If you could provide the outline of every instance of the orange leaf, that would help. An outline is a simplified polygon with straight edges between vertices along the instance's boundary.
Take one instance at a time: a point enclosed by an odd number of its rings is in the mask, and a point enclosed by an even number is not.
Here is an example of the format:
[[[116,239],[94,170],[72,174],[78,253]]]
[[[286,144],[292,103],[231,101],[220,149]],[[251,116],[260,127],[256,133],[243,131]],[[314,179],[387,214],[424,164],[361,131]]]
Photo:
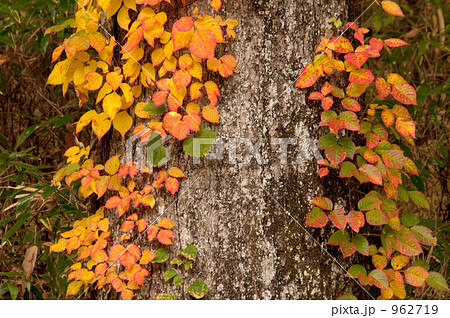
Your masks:
[[[392,47],[398,47],[406,45],[410,45],[408,43],[400,39],[396,38],[392,38],[384,40],[384,42],[387,46]]]
[[[107,268],[107,264],[105,263],[101,263],[96,266],[94,271],[95,277],[96,279],[99,276],[104,274]]]
[[[175,72],[173,76],[173,81],[176,86],[178,90],[188,86],[190,84],[192,77],[190,73],[187,71],[179,70]]]
[[[221,63],[218,67],[219,74],[223,77],[227,77],[233,74],[233,72],[237,64],[237,63],[234,57],[230,55],[225,55],[220,58]]]
[[[187,46],[192,38],[193,34],[194,23],[193,22],[192,17],[183,17],[174,23],[171,36],[173,41],[174,51],[176,51]]]
[[[152,253],[147,249],[145,249],[142,254],[142,256],[138,264],[145,265],[152,261],[155,256],[153,253]]]
[[[104,262],[108,260],[108,256],[104,250],[99,250],[91,255],[91,260],[95,262],[96,263],[100,263]]]
[[[147,230],[147,237],[149,241],[152,241],[156,236],[159,229],[157,226],[153,225],[151,225]]]
[[[172,229],[174,227],[174,223],[169,219],[167,218],[165,218],[161,220],[158,224],[159,227],[166,229]]]
[[[134,227],[134,221],[125,221],[122,225],[120,229],[121,232],[130,232]]]
[[[173,232],[170,230],[160,230],[157,236],[158,241],[162,244],[166,245],[170,245],[173,244],[172,240],[171,240],[173,237]]]
[[[386,127],[390,127],[394,122],[395,118],[392,112],[388,109],[384,109],[381,114],[381,118]]]
[[[178,191],[179,185],[179,184],[178,180],[172,177],[169,177],[165,182],[165,186],[167,190],[173,194],[174,194]]]
[[[133,255],[128,252],[125,252],[120,258],[120,262],[126,269],[130,270],[136,263],[136,259]]]
[[[136,225],[138,228],[139,233],[143,232],[146,229],[147,225],[147,221],[144,219],[140,219],[136,221]]]
[[[370,84],[374,79],[374,77],[371,71],[367,69],[360,69],[350,73],[349,80],[351,83],[358,84]]]
[[[131,255],[137,259],[140,259],[141,257],[141,252],[139,247],[134,244],[131,244],[127,246],[127,250]]]
[[[377,78],[375,82],[375,86],[377,90],[380,97],[380,98],[384,98],[390,95],[391,91],[391,86],[382,78]]]
[[[122,299],[125,300],[132,300],[134,295],[133,291],[129,289],[125,288],[126,289],[122,290],[121,295]]]
[[[164,116],[163,121],[164,122],[163,127],[164,129],[168,130],[172,129],[172,128],[176,123],[180,121],[182,117],[181,114],[180,114],[176,112],[169,112]]]
[[[109,252],[109,257],[108,262],[115,262],[122,254],[125,250],[125,248],[123,245],[117,244],[113,246]]]
[[[192,38],[189,44],[189,49],[196,57],[201,58],[205,58],[213,60],[214,58],[215,49],[217,41],[213,31],[206,29],[202,24],[196,23],[195,25],[197,29]]]
[[[217,96],[220,96],[220,92],[218,87],[217,84],[211,81],[207,81],[204,85],[209,99],[211,103],[210,106],[215,106],[217,103]]]
[[[410,85],[406,83],[402,84],[397,84],[392,86],[392,97],[399,101],[400,102],[406,105],[417,105],[416,98],[416,93],[414,88]]]
[[[336,37],[338,38],[333,38],[328,41],[328,47],[332,50],[338,53],[348,53],[353,52],[353,48],[350,42],[347,38],[343,37]]]
[[[184,122],[188,125],[190,130],[193,131],[200,131],[199,126],[201,122],[201,117],[195,114],[189,114],[188,112],[188,115],[183,116],[183,122]]]
[[[111,209],[116,208],[121,202],[121,198],[117,196],[114,196],[107,200],[106,204],[105,205],[106,208]]]
[[[179,140],[182,140],[186,138],[190,131],[189,125],[183,121],[178,121],[178,122],[174,124],[170,131],[170,132],[173,136]]]
[[[365,62],[366,62],[369,57],[369,54],[366,52],[356,52],[354,53],[349,53],[344,56],[345,60],[348,61],[360,69]]]
[[[128,38],[127,42],[122,48],[122,53],[127,53],[132,51],[139,43],[143,36],[143,31],[142,27],[139,27],[139,28],[133,31],[130,31],[128,34]]]
[[[222,4],[222,1],[220,0],[212,0],[210,4],[211,7],[217,12],[218,12]]]
[[[404,17],[404,15],[399,5],[396,3],[392,1],[381,1],[381,5],[383,9],[384,10],[388,13],[392,15],[397,16]]]

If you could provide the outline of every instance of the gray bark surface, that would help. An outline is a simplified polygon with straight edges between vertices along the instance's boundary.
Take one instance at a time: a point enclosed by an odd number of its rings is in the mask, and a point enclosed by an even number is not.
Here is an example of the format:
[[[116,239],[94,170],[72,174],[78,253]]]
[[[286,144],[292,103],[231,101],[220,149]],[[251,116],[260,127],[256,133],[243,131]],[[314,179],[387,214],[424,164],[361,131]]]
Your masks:
[[[335,189],[325,189],[316,172],[317,167],[310,141],[319,138],[318,125],[321,110],[305,104],[306,92],[295,88],[293,84],[305,64],[312,61],[320,36],[334,37],[329,19],[333,17],[347,22],[351,4],[346,1],[308,1],[290,0],[274,1],[228,0],[220,11],[221,17],[239,20],[236,39],[217,49],[218,55],[229,54],[235,56],[238,63],[237,73],[226,79],[210,78],[218,83],[222,96],[219,100],[220,124],[206,127],[214,130],[226,146],[236,139],[237,163],[230,163],[227,146],[221,160],[201,160],[197,163],[179,148],[172,148],[173,165],[180,167],[188,175],[176,196],[157,194],[157,207],[153,212],[144,211],[150,221],[162,212],[176,223],[174,244],[171,248],[173,257],[178,249],[192,242],[198,249],[198,259],[193,269],[185,275],[184,287],[174,287],[162,279],[162,274],[170,267],[159,265],[152,266],[151,277],[137,294],[137,299],[154,299],[159,292],[170,292],[179,298],[189,298],[186,289],[194,279],[203,279],[211,289],[205,299],[331,299],[348,292],[360,292],[360,288],[321,249],[287,213],[304,225],[306,213],[311,209],[309,202],[316,196],[333,193]],[[295,138],[298,144],[289,146],[288,165],[280,162],[279,145],[270,144],[270,138]],[[259,149],[265,164],[259,164],[255,158],[241,159],[249,155],[248,147],[238,138],[249,138],[254,145],[261,138],[266,138]],[[305,227],[325,248],[331,227],[316,230]],[[203,1],[185,9],[187,14],[197,5],[201,14],[212,14],[212,10]],[[300,151],[305,159],[301,164],[293,164]],[[341,259],[336,248],[329,248],[332,254]],[[143,239],[138,245],[149,245]]]

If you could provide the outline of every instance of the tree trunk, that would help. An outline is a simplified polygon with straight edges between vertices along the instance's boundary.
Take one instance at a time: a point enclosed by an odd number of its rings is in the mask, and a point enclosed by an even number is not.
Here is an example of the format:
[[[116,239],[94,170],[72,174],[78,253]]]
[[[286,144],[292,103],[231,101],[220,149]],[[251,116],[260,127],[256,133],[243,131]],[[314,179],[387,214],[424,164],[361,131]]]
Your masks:
[[[157,209],[146,216],[150,222],[160,213],[175,221],[174,245],[170,248],[172,255],[192,242],[198,249],[198,258],[193,269],[184,275],[184,286],[175,287],[163,280],[162,275],[170,266],[155,265],[142,289],[135,296],[139,299],[154,299],[159,292],[171,292],[178,298],[189,298],[186,287],[195,279],[203,279],[210,289],[206,299],[332,299],[344,293],[353,292],[360,295],[360,289],[302,228],[313,197],[326,194],[332,196],[335,189],[326,189],[318,177],[313,145],[318,137],[319,109],[305,105],[305,92],[295,88],[294,83],[304,65],[312,61],[315,48],[322,36],[329,38],[338,35],[328,19],[333,18],[348,21],[352,2],[336,0],[274,0],[270,1],[228,0],[219,12],[222,17],[238,20],[237,38],[218,50],[217,57],[227,53],[235,56],[238,63],[237,72],[227,79],[210,78],[218,83],[222,96],[219,100],[220,124],[211,126],[226,148],[221,159],[202,159],[196,162],[179,148],[172,150],[172,160],[168,166],[179,166],[187,175],[176,196],[157,194]],[[291,138],[286,164],[280,154],[280,145],[273,138]],[[190,13],[197,5],[201,14],[211,14],[212,10],[204,0],[182,10],[181,14]],[[305,227],[325,247],[330,227],[320,230]],[[258,146],[261,158],[251,156],[245,137]],[[233,142],[236,146],[236,160],[229,160]],[[338,256],[337,249],[329,249],[333,255]],[[221,145],[211,147],[212,154]],[[149,245],[143,240],[138,245]],[[113,150],[123,146],[113,145]]]

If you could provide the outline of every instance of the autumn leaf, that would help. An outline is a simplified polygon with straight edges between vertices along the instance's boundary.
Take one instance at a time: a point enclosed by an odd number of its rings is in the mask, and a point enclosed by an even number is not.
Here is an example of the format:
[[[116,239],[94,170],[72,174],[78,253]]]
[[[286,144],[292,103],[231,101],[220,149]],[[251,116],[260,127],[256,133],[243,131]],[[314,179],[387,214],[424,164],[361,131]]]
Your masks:
[[[187,47],[189,43],[192,38],[194,32],[193,27],[194,29],[194,25],[192,17],[183,17],[176,21],[173,26],[171,36],[173,41],[174,51],[176,51],[182,48]]]
[[[100,88],[102,85],[103,81],[103,77],[99,74],[96,72],[88,72],[85,76],[84,78],[87,82],[83,87],[89,90],[93,90],[92,91],[100,89]]]
[[[159,230],[158,226],[152,225],[147,229],[147,237],[149,241],[151,241],[156,237],[157,233]]]
[[[123,139],[125,139],[125,134],[131,129],[133,122],[133,120],[127,111],[121,111],[114,117],[113,121],[113,125],[116,130],[121,134]]]
[[[111,126],[111,122],[106,113],[101,113],[93,116],[92,121],[92,128],[98,139],[99,140],[109,131]]]
[[[172,229],[174,225],[174,224],[170,219],[166,218],[162,219],[158,224],[159,227],[166,229]]]
[[[319,208],[314,206],[313,210],[306,215],[306,225],[310,226],[311,227],[320,228],[325,226],[328,222],[328,216]]]
[[[172,177],[169,177],[165,182],[165,186],[167,190],[173,194],[174,194],[178,191],[179,185],[179,184],[178,180]]]
[[[415,89],[410,85],[406,83],[402,84],[396,84],[392,86],[392,91],[391,93],[393,98],[394,98],[403,104],[408,105],[417,105]]]
[[[120,227],[119,231],[124,232],[129,232],[133,229],[135,224],[134,221],[126,221],[121,225],[121,229]]]
[[[172,240],[171,240],[173,237],[173,232],[170,230],[160,230],[157,235],[157,238],[160,243],[165,245],[169,245],[173,244]]]
[[[209,106],[204,106],[202,111],[202,115],[204,119],[212,123],[218,123],[219,121],[219,114],[217,108]]]
[[[383,9],[384,10],[388,13],[392,15],[397,16],[404,17],[404,15],[399,5],[396,3],[392,1],[381,1],[381,5]]]
[[[295,85],[298,88],[306,88],[312,86],[317,80],[320,76],[319,70],[315,66],[311,64],[307,64],[302,70],[302,71]]]
[[[114,262],[125,252],[125,248],[123,245],[117,244],[113,246],[112,246],[109,252],[109,257],[108,262]]]
[[[186,138],[190,131],[189,125],[183,121],[178,121],[170,128],[170,132],[172,136],[173,136],[179,140],[182,140]]]
[[[116,92],[112,92],[104,97],[103,102],[103,108],[104,112],[108,115],[111,120],[115,117],[117,113],[122,106],[122,99]]]
[[[199,58],[206,58],[212,60],[214,59],[215,49],[217,41],[213,31],[209,30],[199,23],[195,23],[196,30],[193,35],[191,40],[189,43],[189,49],[192,53],[194,55]]]

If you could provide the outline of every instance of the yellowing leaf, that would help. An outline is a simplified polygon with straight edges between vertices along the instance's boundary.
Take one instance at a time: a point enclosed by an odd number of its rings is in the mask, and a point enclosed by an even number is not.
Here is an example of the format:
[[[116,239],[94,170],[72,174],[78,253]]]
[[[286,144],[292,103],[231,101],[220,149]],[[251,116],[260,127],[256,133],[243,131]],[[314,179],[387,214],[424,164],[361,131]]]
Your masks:
[[[189,49],[196,57],[201,58],[205,58],[213,60],[214,58],[215,49],[217,41],[213,31],[209,30],[199,23],[194,23],[197,29],[192,38],[189,44]]]
[[[203,84],[198,82],[191,84],[190,89],[190,91],[191,101],[196,99],[202,96],[202,94],[200,91],[200,90],[203,86]]]
[[[396,3],[392,1],[381,1],[381,5],[383,9],[384,10],[388,13],[392,15],[397,16],[404,17],[404,15],[399,5]]]
[[[74,281],[70,283],[67,288],[66,296],[75,295],[79,292],[80,288],[83,286],[83,282],[81,281]]]
[[[119,159],[120,155],[118,155],[111,157],[105,164],[105,170],[108,174],[112,175],[116,173],[118,170],[120,166],[120,162]]]
[[[99,74],[96,72],[90,72],[85,75],[85,80],[88,82],[83,87],[89,90],[98,90],[102,85],[103,81],[103,77]]]
[[[122,99],[115,91],[104,97],[103,104],[103,108],[104,112],[108,115],[110,119],[114,119],[118,111],[122,106]]]
[[[173,136],[179,140],[182,140],[186,138],[190,131],[188,124],[182,121],[178,121],[178,122],[174,124],[170,131],[170,132]]]
[[[185,175],[179,168],[175,167],[171,167],[168,171],[168,174],[173,177],[178,178],[186,177]]]
[[[108,132],[111,126],[111,122],[106,113],[100,113],[92,118],[92,128],[99,140]]]
[[[115,129],[119,131],[123,138],[125,138],[125,135],[130,129],[132,125],[133,121],[130,115],[125,111],[120,111],[115,117],[113,121],[113,125]]]
[[[129,27],[128,27],[131,20],[129,17],[128,10],[129,9],[125,6],[121,6],[123,7],[119,10],[117,17],[117,21],[120,27],[123,29],[128,31],[129,29]]]
[[[217,108],[208,106],[204,106],[202,111],[202,115],[204,119],[212,123],[218,123],[219,121],[219,114]]]
[[[111,72],[106,75],[106,82],[111,86],[112,90],[116,91],[119,87],[123,80],[123,76],[115,72]]]

